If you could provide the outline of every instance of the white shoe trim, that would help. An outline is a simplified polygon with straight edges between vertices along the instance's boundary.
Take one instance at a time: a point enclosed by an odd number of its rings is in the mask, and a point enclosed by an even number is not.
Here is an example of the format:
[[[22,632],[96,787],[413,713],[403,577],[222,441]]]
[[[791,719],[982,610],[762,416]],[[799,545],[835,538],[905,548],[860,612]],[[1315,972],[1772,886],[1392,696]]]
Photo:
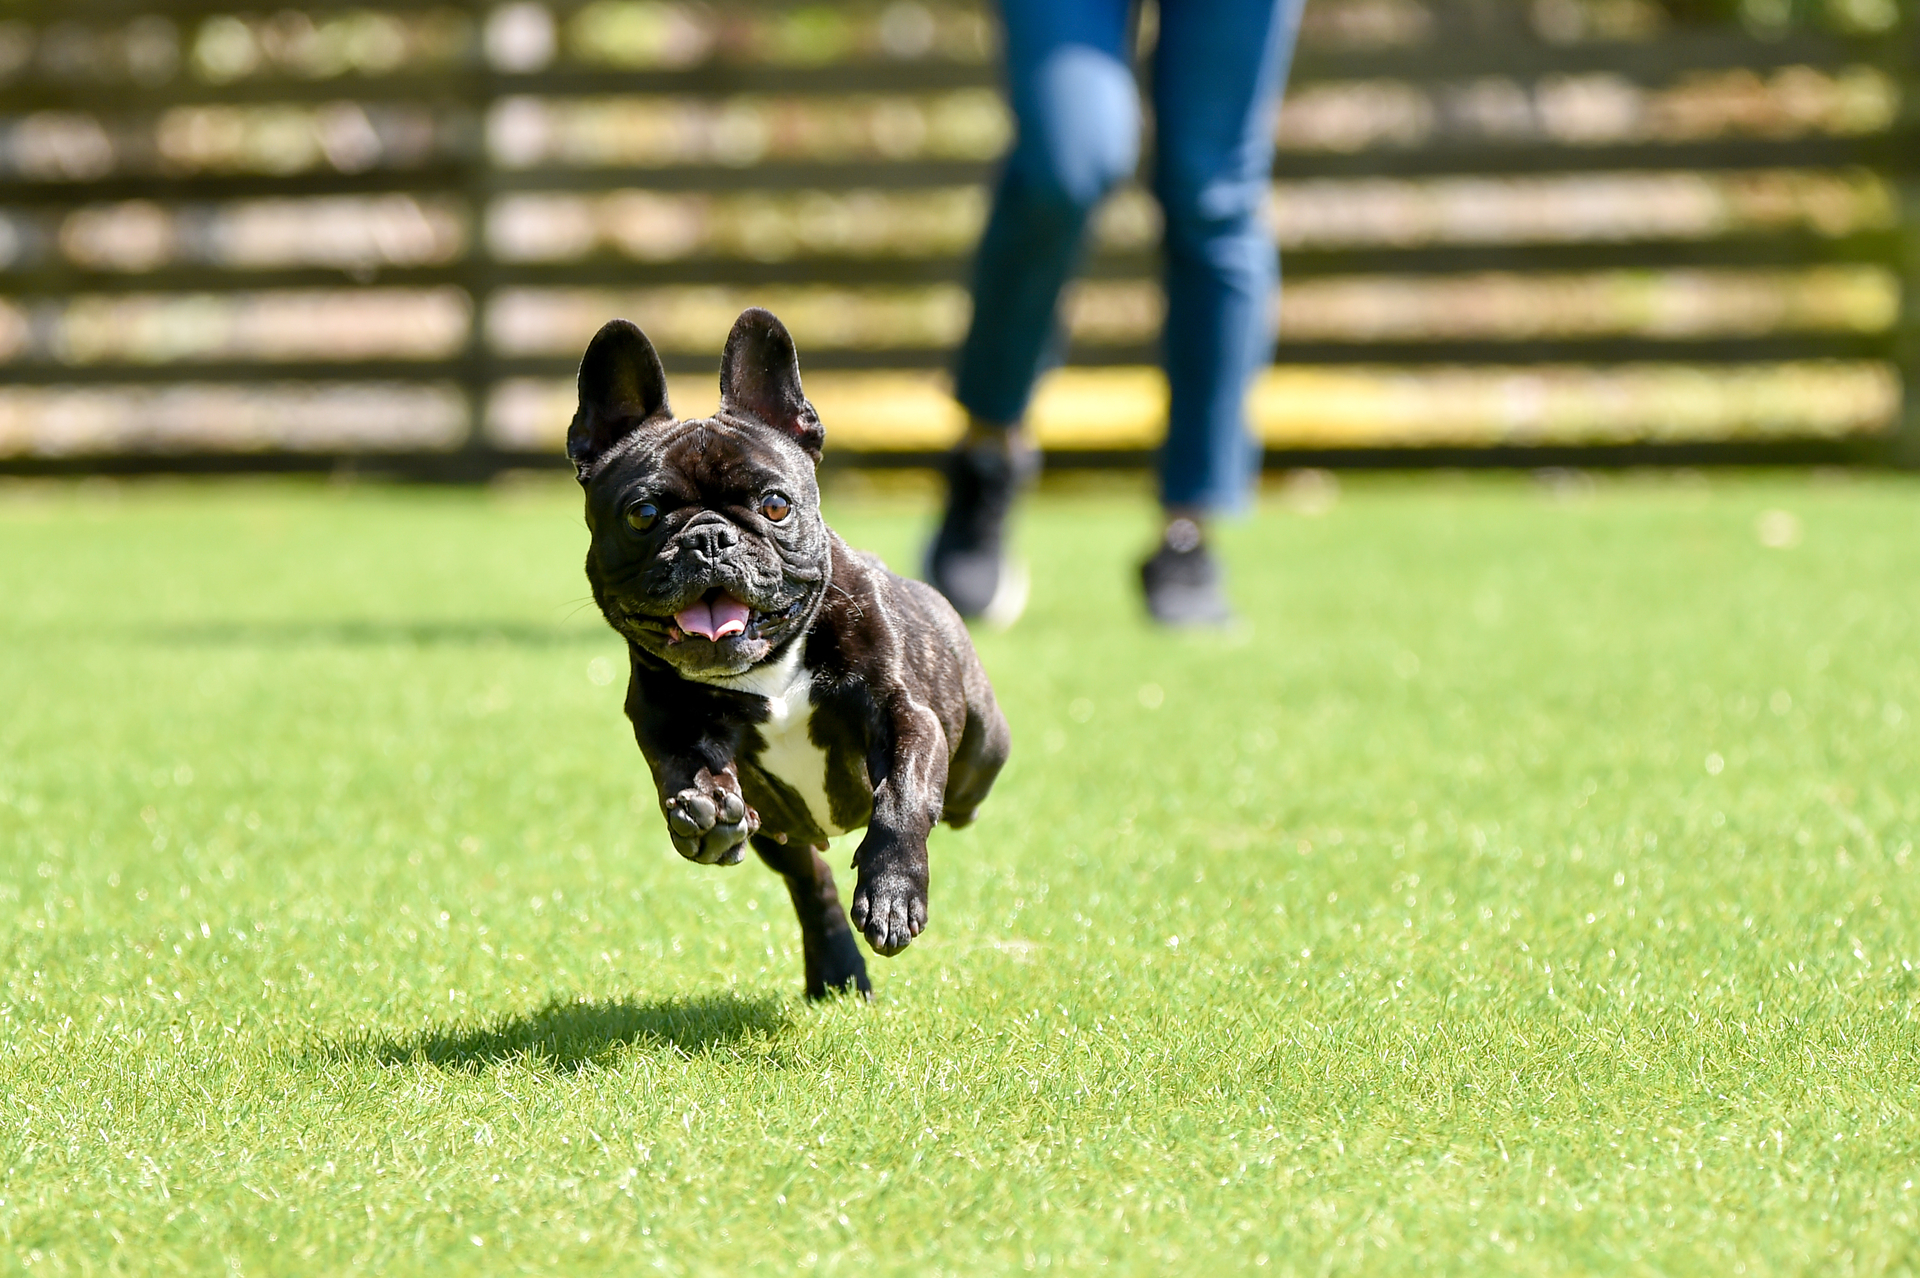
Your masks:
[[[1002,561],[995,593],[981,614],[981,620],[993,628],[1004,629],[1011,627],[1024,613],[1030,594],[1030,575],[1024,562],[1008,558]]]

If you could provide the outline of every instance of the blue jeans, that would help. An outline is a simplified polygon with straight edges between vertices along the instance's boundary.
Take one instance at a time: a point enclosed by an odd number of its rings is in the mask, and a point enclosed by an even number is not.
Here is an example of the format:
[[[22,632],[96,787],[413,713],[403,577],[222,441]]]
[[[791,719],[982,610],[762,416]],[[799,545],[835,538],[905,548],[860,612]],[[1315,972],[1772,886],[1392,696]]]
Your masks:
[[[1163,348],[1171,395],[1169,429],[1161,460],[1162,502],[1225,511],[1244,502],[1260,453],[1247,429],[1243,403],[1250,378],[1270,359],[1278,257],[1264,221],[1273,144],[1272,114],[1285,79],[1303,0],[1161,0],[1159,35],[1151,66],[1157,141],[1151,183],[1164,212],[1167,308]],[[1130,59],[1132,0],[1003,0],[1009,95],[1019,134],[1003,171],[975,265],[973,318],[956,371],[956,398],[977,420],[1010,425],[1024,414],[1036,379],[1058,356],[1057,300],[1079,258],[1087,221],[1104,194],[1135,173],[1141,117]]]

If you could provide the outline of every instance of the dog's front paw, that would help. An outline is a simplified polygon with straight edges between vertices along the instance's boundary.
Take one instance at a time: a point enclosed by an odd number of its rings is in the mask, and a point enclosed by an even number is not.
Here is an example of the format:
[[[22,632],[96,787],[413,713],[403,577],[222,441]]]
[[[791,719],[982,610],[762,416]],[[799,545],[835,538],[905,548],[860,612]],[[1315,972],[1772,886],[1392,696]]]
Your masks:
[[[904,950],[925,927],[927,918],[927,897],[926,884],[897,869],[882,870],[869,877],[863,868],[853,894],[850,917],[854,927],[863,933],[872,949],[878,954],[890,957]]]
[[[748,838],[759,829],[759,817],[736,790],[725,788],[709,780],[703,771],[701,779],[707,784],[687,787],[664,801],[663,808],[673,845],[682,856],[701,864],[734,865],[743,860]]]

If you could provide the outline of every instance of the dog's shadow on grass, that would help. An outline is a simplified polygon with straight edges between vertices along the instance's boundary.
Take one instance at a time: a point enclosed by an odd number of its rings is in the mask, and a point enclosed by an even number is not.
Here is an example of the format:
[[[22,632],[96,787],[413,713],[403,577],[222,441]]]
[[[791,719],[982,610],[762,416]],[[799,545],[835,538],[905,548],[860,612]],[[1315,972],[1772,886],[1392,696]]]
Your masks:
[[[484,1025],[431,1028],[399,1037],[356,1037],[323,1047],[323,1054],[334,1059],[368,1061],[387,1066],[425,1064],[452,1071],[476,1072],[516,1063],[543,1065],[566,1073],[609,1061],[625,1049],[671,1050],[689,1058],[774,1038],[788,1025],[789,1015],[778,997],[719,994],[641,1002],[624,999],[591,1001],[556,998],[537,1011],[506,1016]]]

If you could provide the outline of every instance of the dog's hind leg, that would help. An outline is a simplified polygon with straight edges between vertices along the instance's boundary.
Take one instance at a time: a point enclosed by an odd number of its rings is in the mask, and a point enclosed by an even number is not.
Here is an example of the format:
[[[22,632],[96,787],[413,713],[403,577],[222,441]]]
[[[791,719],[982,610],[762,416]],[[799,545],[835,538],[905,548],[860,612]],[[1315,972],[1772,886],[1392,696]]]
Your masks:
[[[978,806],[986,797],[1008,756],[1010,745],[1010,731],[997,706],[989,700],[982,711],[970,709],[959,746],[950,762],[942,818],[948,825],[958,828],[971,824]]]
[[[833,991],[856,992],[863,998],[870,998],[872,987],[856,939],[838,897],[830,869],[817,851],[795,840],[784,844],[765,834],[755,834],[750,842],[761,859],[784,878],[801,928],[807,997],[818,1000]]]

